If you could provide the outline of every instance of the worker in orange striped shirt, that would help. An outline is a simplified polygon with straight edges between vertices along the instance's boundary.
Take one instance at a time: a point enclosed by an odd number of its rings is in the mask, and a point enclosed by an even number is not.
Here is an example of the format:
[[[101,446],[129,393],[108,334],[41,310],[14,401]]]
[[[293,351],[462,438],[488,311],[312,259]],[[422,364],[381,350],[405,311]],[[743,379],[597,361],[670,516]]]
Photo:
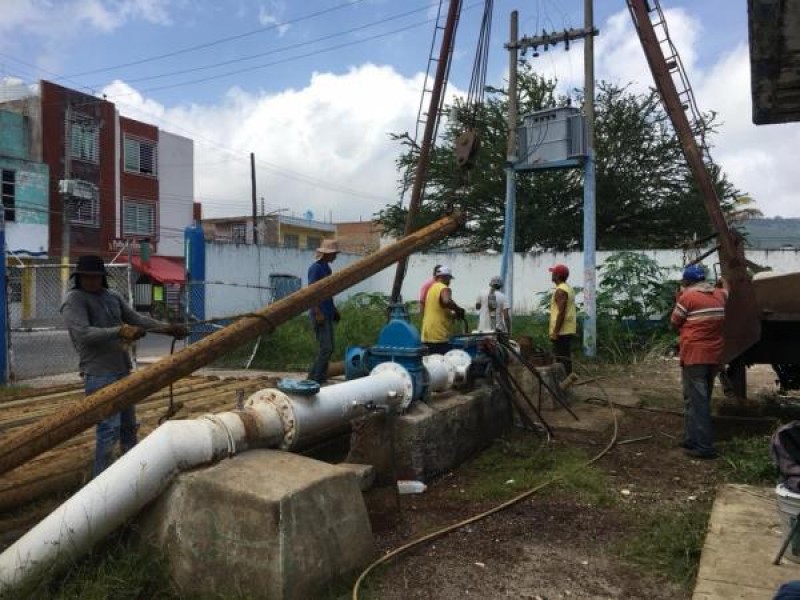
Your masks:
[[[724,345],[723,334],[723,325],[725,317],[725,306],[728,296],[727,283],[720,277],[721,287],[717,287],[706,281],[705,269],[700,265],[690,265],[684,269],[676,304],[671,316],[671,325],[680,332],[680,359],[685,407],[685,437],[682,445],[686,453],[694,458],[711,459],[717,456],[713,446],[713,436],[711,422],[711,398],[715,376],[719,369]]]

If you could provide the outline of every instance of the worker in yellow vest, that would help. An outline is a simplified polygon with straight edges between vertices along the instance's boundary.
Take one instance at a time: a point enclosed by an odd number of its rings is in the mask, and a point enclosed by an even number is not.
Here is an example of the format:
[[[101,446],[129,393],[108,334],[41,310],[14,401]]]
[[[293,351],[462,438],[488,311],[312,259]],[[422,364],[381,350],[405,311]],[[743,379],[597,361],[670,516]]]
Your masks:
[[[572,374],[571,346],[577,331],[577,325],[575,295],[573,288],[566,282],[569,276],[569,270],[564,264],[558,264],[549,269],[552,281],[555,285],[550,304],[549,337],[552,343],[553,353],[557,361],[563,364],[567,375]]]
[[[465,310],[456,304],[453,299],[451,290],[449,286],[453,278],[452,272],[449,266],[443,265],[439,269],[435,277],[435,281],[430,287],[426,296],[421,335],[423,344],[427,346],[430,354],[443,354],[450,350],[451,323],[453,319],[463,320],[465,316]]]

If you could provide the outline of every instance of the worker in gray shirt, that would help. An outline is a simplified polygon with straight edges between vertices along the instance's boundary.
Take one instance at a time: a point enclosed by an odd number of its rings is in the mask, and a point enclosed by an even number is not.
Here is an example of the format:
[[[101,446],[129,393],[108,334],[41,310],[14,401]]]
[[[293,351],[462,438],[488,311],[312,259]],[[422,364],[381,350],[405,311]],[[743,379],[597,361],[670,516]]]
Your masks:
[[[70,338],[79,356],[80,370],[84,380],[85,393],[88,395],[127,376],[131,372],[132,364],[128,350],[131,344],[142,337],[149,331],[171,335],[177,339],[185,339],[187,332],[183,325],[161,322],[139,314],[117,293],[108,289],[107,276],[103,259],[98,256],[81,256],[73,274],[74,286],[66,295],[61,311],[69,331]],[[135,407],[131,406],[97,424],[94,472],[95,477],[109,465],[112,451],[119,440],[123,454],[137,443],[137,428]]]

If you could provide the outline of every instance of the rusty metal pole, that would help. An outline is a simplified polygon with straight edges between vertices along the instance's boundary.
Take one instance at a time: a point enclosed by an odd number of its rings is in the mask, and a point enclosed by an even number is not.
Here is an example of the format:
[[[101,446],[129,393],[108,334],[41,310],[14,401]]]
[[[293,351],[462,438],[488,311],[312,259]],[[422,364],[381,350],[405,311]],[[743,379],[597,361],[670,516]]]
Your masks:
[[[461,6],[461,0],[450,0],[449,8],[438,59],[436,73],[433,86],[418,160],[415,173],[406,221],[404,235],[408,235],[417,229],[416,221],[421,203],[422,194],[430,161],[430,153],[442,95],[448,71],[448,65],[455,37]],[[391,296],[392,303],[399,302],[404,278],[407,266],[407,258],[402,258],[397,265]]]
[[[681,143],[685,157],[704,200],[705,207],[712,225],[718,236],[720,261],[724,277],[730,285],[731,293],[726,310],[728,317],[725,322],[725,347],[722,361],[727,363],[758,341],[761,335],[760,312],[758,308],[752,283],[748,275],[741,236],[735,235],[728,228],[712,178],[703,160],[703,154],[696,140],[671,74],[649,15],[646,0],[628,0],[628,5],[644,52],[663,104]]]
[[[459,213],[446,217],[382,249],[320,281],[231,324],[196,343],[89,396],[85,399],[39,421],[2,440],[0,444],[0,474],[7,472],[78,434],[107,417],[134,404],[160,389],[191,373],[246,342],[273,331],[281,324],[318,304],[322,299],[331,297],[391,265],[399,260],[444,238],[463,224],[465,218]]]

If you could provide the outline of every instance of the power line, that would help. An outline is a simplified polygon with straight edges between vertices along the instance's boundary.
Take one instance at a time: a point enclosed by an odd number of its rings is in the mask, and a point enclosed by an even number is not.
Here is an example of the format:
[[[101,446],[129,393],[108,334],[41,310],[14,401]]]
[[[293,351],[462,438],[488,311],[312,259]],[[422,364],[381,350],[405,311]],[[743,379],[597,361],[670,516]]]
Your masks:
[[[215,46],[232,41],[273,30],[314,18],[353,6],[365,0],[347,0],[341,4],[306,15],[239,34],[218,39],[177,50],[137,60],[101,68],[86,71],[61,77],[66,79],[126,68],[180,55]]]
[[[266,51],[206,65],[135,78],[126,78],[126,83],[135,83],[201,71],[246,61],[311,45],[320,42],[351,34],[412,15],[420,12],[427,11],[429,7],[427,2],[423,7],[407,11],[347,29],[313,39],[276,48]]]

